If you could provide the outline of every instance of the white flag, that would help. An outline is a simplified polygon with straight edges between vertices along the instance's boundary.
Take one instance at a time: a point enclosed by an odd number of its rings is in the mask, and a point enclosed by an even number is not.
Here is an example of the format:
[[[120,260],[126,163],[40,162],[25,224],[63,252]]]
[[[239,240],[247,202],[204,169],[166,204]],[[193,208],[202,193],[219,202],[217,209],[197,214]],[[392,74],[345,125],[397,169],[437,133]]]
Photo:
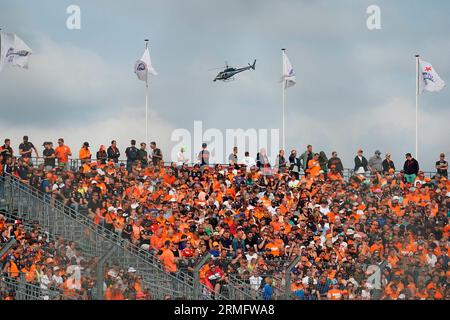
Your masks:
[[[432,92],[437,92],[441,90],[445,87],[445,83],[439,76],[431,64],[423,60],[419,59],[419,94],[422,94],[424,90]]]
[[[137,76],[140,80],[145,81],[148,85],[148,73],[155,75],[157,75],[157,73],[153,67],[151,63],[151,60],[149,52],[148,47],[147,47],[141,59],[136,62],[135,67],[135,72]]]
[[[17,35],[8,33],[0,33],[0,72],[5,65],[17,66],[23,68],[28,69],[29,56],[32,54],[32,50],[25,44],[23,40],[18,37]]]
[[[283,65],[283,73],[282,80],[285,84],[284,85],[285,89],[295,85],[296,83],[296,76],[293,68],[287,55],[284,52]]]

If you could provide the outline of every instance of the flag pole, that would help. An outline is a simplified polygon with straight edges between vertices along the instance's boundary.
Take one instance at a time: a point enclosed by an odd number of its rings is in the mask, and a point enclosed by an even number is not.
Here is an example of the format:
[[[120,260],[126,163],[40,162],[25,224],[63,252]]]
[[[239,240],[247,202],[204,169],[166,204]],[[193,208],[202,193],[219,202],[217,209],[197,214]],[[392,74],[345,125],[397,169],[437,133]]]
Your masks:
[[[284,72],[285,52],[286,49],[283,48],[282,51],[282,149],[285,150],[285,81],[286,83]]]
[[[149,93],[148,84],[148,76],[147,74],[146,84],[146,88],[145,107],[145,124],[146,132],[145,141],[147,147],[148,145],[148,91]],[[148,39],[145,39],[145,50],[149,49],[148,48]]]
[[[415,159],[417,160],[419,159],[418,150],[418,119],[419,99],[419,61],[420,57],[417,53],[416,58],[416,110],[415,129]]]

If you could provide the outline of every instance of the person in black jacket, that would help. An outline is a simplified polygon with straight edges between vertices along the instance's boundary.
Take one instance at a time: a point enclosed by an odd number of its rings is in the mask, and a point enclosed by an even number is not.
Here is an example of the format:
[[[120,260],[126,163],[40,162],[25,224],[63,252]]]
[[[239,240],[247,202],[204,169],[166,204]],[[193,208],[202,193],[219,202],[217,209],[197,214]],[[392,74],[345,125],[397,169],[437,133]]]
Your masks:
[[[102,164],[106,164],[106,162],[108,157],[106,149],[104,145],[101,145],[99,149],[96,154],[96,158],[99,163]]]
[[[293,173],[297,180],[299,178],[299,174],[301,166],[301,164],[299,159],[297,156],[297,152],[296,150],[292,150],[290,155],[289,158],[289,171]]]
[[[368,163],[367,159],[363,156],[363,150],[361,149],[359,149],[357,153],[357,155],[354,160],[355,164],[355,166],[354,170],[356,174],[366,174],[364,173],[368,171]]]
[[[395,167],[394,163],[391,159],[391,155],[388,153],[386,153],[385,158],[382,163],[383,173],[385,174],[389,173],[389,172],[391,169],[395,171]]]
[[[137,160],[138,160],[138,150],[136,147],[136,140],[131,140],[131,146],[127,148],[125,152],[127,159],[126,168],[128,172],[130,172],[132,168],[133,163]]]
[[[342,176],[342,173],[344,169],[341,159],[338,156],[337,152],[335,151],[332,152],[332,156],[328,161],[328,162],[327,166],[330,171],[333,165],[335,166],[335,170]]]
[[[148,154],[146,150],[146,143],[142,142],[140,145],[141,148],[138,151],[138,159],[141,163],[142,168],[146,168],[148,164]]]
[[[114,161],[112,162],[117,163],[119,162],[120,152],[118,148],[117,147],[117,143],[114,139],[111,143],[111,146],[107,148],[108,161]]]
[[[419,165],[417,160],[412,157],[411,153],[408,153],[405,155],[406,159],[403,169],[404,171],[406,181],[410,183],[414,183],[414,181],[419,171]]]

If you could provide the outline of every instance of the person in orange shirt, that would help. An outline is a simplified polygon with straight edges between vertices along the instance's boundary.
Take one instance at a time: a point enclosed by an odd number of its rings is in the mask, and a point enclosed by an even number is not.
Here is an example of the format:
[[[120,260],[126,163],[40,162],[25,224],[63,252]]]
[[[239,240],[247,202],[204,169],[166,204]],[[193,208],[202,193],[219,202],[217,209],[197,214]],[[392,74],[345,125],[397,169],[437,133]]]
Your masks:
[[[308,165],[308,169],[311,176],[313,178],[317,177],[320,173],[321,167],[320,168],[319,158],[319,154],[315,153],[313,159],[309,160]]]
[[[150,239],[150,243],[151,247],[157,250],[157,251],[161,250],[164,244],[164,241],[162,235],[163,228],[161,227],[160,227],[156,230],[155,234],[152,235]]]
[[[173,250],[175,250],[174,244],[167,240],[165,243],[163,251],[159,258],[163,263],[165,267],[166,272],[173,273],[177,272],[177,267],[176,262],[177,264],[177,259],[174,255]]]
[[[58,147],[55,148],[55,153],[56,157],[58,160],[58,165],[66,170],[69,170],[69,156],[72,156],[72,153],[69,147],[64,144],[64,140],[65,139],[62,138],[58,139]]]
[[[79,152],[79,159],[80,159],[82,164],[83,164],[90,161],[92,156],[91,152],[89,148],[90,146],[88,142],[84,142]]]
[[[327,299],[330,300],[342,300],[342,290],[339,289],[339,286],[336,282],[334,285],[333,283],[332,289],[328,290],[327,295]]]

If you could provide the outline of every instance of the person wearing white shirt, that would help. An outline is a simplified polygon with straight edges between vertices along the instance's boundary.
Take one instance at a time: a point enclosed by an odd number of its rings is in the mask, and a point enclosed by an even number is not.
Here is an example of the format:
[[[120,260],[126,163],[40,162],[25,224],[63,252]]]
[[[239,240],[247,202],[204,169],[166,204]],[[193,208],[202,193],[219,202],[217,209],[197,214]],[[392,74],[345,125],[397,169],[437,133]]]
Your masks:
[[[430,252],[426,254],[426,259],[428,264],[433,268],[435,267],[435,263],[437,262],[437,258],[436,255],[435,255],[431,252]]]
[[[181,147],[181,148],[177,155],[177,164],[178,166],[182,166],[184,164],[188,163],[189,159],[186,155],[185,152],[186,151],[184,147]]]
[[[254,158],[250,156],[248,151],[245,152],[245,158],[244,156],[243,162],[246,167],[247,172],[250,172],[251,167],[256,166],[256,162]]]
[[[255,270],[252,275],[249,279],[250,284],[251,288],[255,291],[259,291],[261,284],[261,283],[263,279],[261,276],[257,275],[257,273]]]
[[[56,284],[58,286],[62,285],[64,281],[61,275],[60,274],[60,270],[58,266],[55,266],[53,269],[54,273],[52,277],[52,279]]]
[[[330,211],[330,209],[327,201],[326,200],[322,200],[324,201],[321,201],[319,211],[320,209],[321,214],[324,215],[328,214]]]

